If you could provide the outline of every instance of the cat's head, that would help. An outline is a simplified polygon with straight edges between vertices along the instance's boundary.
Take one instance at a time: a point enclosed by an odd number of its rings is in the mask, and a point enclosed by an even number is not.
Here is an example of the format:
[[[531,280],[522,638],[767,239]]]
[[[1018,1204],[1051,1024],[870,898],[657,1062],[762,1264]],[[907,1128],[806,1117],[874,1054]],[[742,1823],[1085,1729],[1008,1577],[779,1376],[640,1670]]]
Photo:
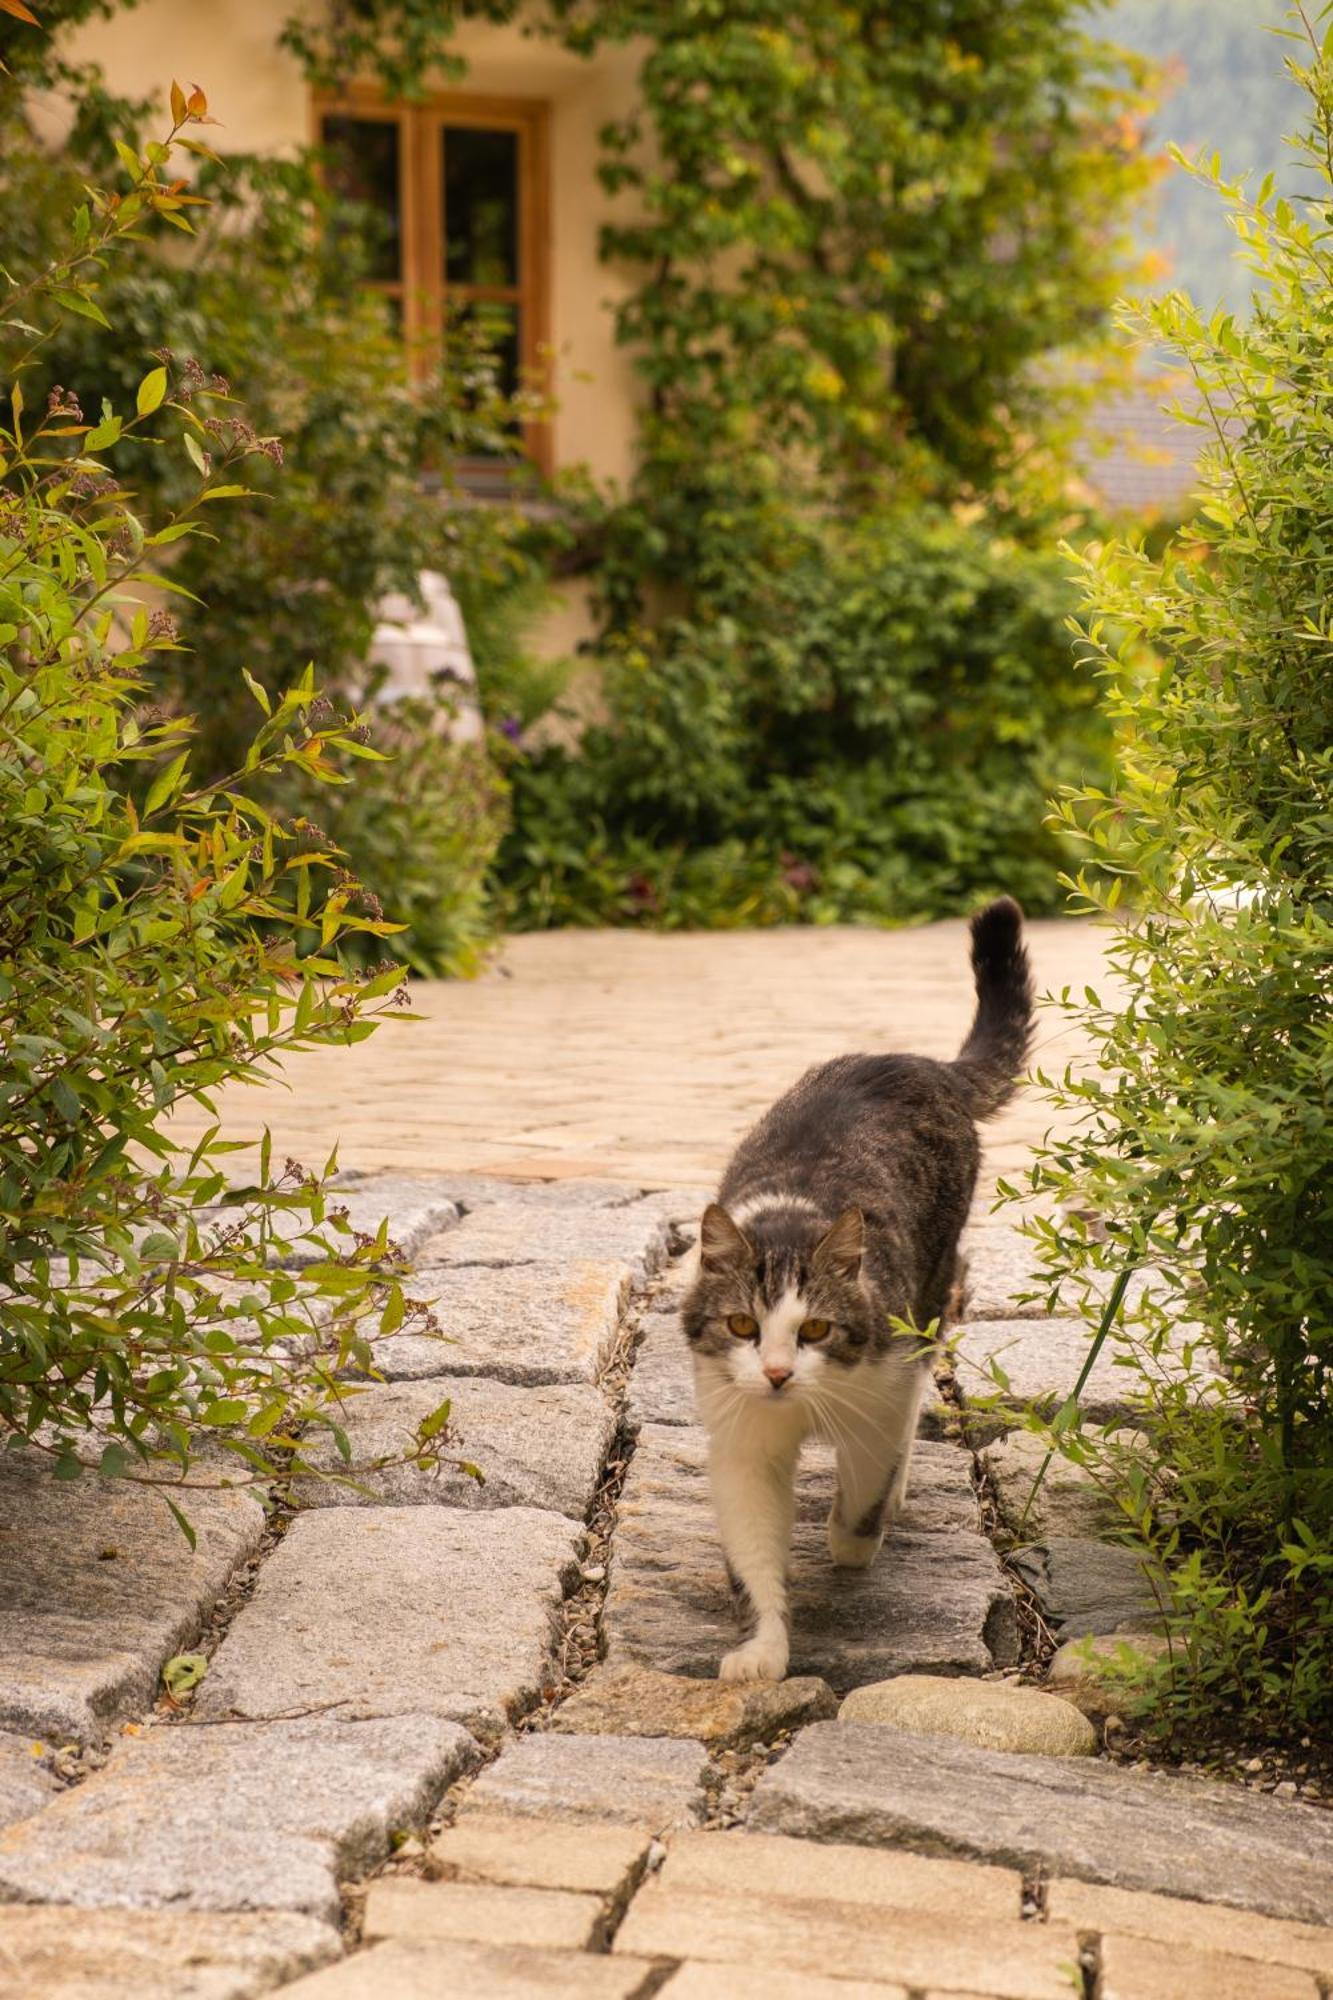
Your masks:
[[[698,1276],[682,1308],[684,1329],[694,1353],[707,1357],[733,1385],[760,1398],[799,1400],[805,1390],[815,1391],[827,1371],[843,1372],[875,1352],[876,1312],[862,1279],[864,1224],[860,1209],[848,1208],[831,1227],[823,1228],[802,1208],[774,1206],[743,1228],[716,1202],[705,1211],[701,1226]]]

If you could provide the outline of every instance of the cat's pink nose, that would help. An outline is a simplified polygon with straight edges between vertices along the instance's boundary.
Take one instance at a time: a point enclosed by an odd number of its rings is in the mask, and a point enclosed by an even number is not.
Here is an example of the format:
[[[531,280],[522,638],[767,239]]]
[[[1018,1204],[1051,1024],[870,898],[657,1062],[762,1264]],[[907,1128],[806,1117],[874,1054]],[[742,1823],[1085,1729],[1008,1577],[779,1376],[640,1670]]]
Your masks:
[[[775,1390],[780,1390],[791,1378],[793,1371],[789,1368],[776,1365],[766,1365],[763,1371]]]

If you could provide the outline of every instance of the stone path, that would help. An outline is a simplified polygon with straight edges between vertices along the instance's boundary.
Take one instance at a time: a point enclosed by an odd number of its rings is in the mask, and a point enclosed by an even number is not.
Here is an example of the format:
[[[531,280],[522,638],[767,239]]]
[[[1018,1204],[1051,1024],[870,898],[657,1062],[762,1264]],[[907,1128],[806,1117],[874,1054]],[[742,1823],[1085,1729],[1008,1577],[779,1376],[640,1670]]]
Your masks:
[[[900,1048],[950,1058],[964,1037],[973,1003],[964,923],[949,922],[896,932],[843,928],[681,934],[563,931],[512,938],[492,969],[475,982],[418,982],[411,989],[414,1023],[391,1023],[353,1049],[314,1050],[288,1064],[286,1088],[224,1090],[218,1100],[227,1127],[246,1133],[271,1125],[276,1155],[321,1162],[337,1142],[346,1165],[432,1174],[456,1170],[529,1178],[604,1177],[645,1186],[704,1186],[713,1181],[740,1131],[806,1066],[856,1048]],[[1109,984],[1095,927],[1043,921],[1027,927],[1039,987],[1107,990]],[[1039,1099],[1019,1099],[988,1130],[990,1172],[1019,1171],[1050,1119]],[[1053,1013],[1043,1023],[1036,1055],[1049,1068],[1079,1057],[1082,1045]],[[181,1136],[197,1136],[206,1121],[181,1120]]]
[[[1013,1577],[986,1533],[976,1480],[1012,1528],[1032,1482],[1031,1442],[976,1397],[967,1375],[927,1415],[911,1507],[876,1568],[853,1578],[830,1572],[818,1546],[829,1468],[809,1454],[793,1561],[798,1677],[777,1688],[724,1687],[711,1677],[731,1627],[674,1306],[703,1187],[681,1186],[686,1161],[714,1172],[750,1092],[775,1087],[810,1054],[814,1011],[874,950],[903,994],[902,948],[917,969],[958,950],[956,926],[923,934],[728,940],[710,1002],[725,1047],[686,1076],[662,1172],[633,1174],[629,1130],[583,1175],[576,1141],[523,1140],[552,1179],[505,1179],[514,1157],[473,1147],[474,1173],[450,1166],[466,1135],[440,1128],[441,1173],[428,1174],[412,1128],[382,1139],[400,1170],[348,1182],[361,1221],[388,1215],[448,1338],[393,1340],[384,1373],[349,1404],[347,1428],[373,1452],[446,1393],[487,1484],[396,1470],[366,1493],[316,1486],[276,1536],[248,1495],[197,1503],[194,1553],[152,1497],[95,1481],[55,1493],[10,1453],[0,1473],[0,2000],[242,2000],[280,1987],[296,2000],[421,2000],[448,1994],[755,2000],[1329,2000],[1333,1970],[1333,1818],[1313,1806],[1109,1764],[1072,1706],[1017,1684],[1020,1626]],[[1109,1545],[1096,1498],[1063,1476],[1044,1491],[1017,1573],[1058,1634],[1148,1632],[1157,1607],[1146,1581]],[[976,1372],[1021,1348],[1026,1393],[1062,1398],[1080,1361],[1078,1341],[1031,1299],[1024,1243],[980,1207],[969,1232],[970,1289],[961,1342]],[[497,982],[465,1003],[495,1007],[491,1068],[531,1088],[536,1018]],[[583,1129],[608,1130],[657,1057],[626,1030],[606,1061],[622,1081],[585,1090]],[[627,957],[698,983],[714,940],[589,939],[592,965]],[[182,1717],[153,1701],[164,1659],[202,1643],[209,1673]],[[546,1032],[587,1048],[557,977]],[[1052,958],[1088,956],[1088,934],[1079,931],[1039,939]],[[740,1025],[763,1014],[772,1033],[747,1057]],[[1016,1153],[1035,1116],[1030,1106],[999,1138]],[[1129,1411],[1120,1379],[1105,1384],[1106,1407]],[[871,1005],[851,977],[849,1009]]]

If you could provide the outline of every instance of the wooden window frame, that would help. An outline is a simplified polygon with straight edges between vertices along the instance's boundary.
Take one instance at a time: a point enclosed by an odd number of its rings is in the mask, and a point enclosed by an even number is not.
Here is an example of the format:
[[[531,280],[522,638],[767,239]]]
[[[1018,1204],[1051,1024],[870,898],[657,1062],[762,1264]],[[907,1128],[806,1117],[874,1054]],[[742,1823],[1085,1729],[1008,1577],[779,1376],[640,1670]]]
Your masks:
[[[399,132],[399,215],[401,247],[401,281],[369,280],[369,287],[400,301],[411,371],[419,382],[430,374],[432,346],[438,351],[447,297],[514,304],[519,314],[519,362],[522,381],[541,390],[548,386],[550,264],[549,106],[541,100],[447,92],[408,102],[390,99],[374,85],[353,84],[337,92],[314,92],[311,105],[312,144],[321,145],[324,117],[341,115],[396,124]],[[513,131],[518,135],[518,285],[501,287],[446,286],[444,204],[441,134],[447,125]],[[524,425],[524,446],[528,456],[545,475],[552,471],[553,437],[550,422]],[[478,471],[494,462],[477,460]]]

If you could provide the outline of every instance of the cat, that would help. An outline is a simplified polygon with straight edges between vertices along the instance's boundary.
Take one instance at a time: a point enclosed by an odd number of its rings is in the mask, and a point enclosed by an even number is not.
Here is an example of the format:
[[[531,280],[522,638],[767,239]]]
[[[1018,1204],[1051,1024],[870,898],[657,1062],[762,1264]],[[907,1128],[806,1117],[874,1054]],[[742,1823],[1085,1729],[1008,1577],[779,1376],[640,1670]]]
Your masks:
[[[820,1435],[836,1447],[836,1496],[827,1529],[833,1564],[860,1569],[871,1563],[904,1500],[920,1405],[955,1281],[958,1243],[972,1200],[980,1158],[977,1124],[1008,1102],[1025,1065],[1033,1027],[1033,990],[1018,904],[1002,897],[971,919],[971,959],[978,1004],[969,1034],[952,1063],[911,1055],[845,1056],[808,1071],[741,1142],[702,1221],[696,1275],[681,1309],[700,1413],[709,1434],[709,1479],[728,1572],[750,1635],[720,1660],[723,1681],[781,1680],[791,1652],[786,1573],[793,1524],[796,1463],[805,1438]]]

